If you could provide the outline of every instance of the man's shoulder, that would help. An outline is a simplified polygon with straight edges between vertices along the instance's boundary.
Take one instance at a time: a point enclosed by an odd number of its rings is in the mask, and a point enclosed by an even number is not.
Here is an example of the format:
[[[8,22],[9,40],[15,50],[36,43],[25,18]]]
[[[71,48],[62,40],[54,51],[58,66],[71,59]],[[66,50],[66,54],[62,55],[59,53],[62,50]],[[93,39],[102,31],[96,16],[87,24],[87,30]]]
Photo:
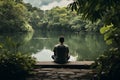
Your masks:
[[[68,45],[66,44],[63,45],[66,47],[68,47]]]
[[[58,44],[54,46],[57,47],[68,47],[68,45],[67,44],[61,45],[62,44]]]
[[[60,45],[60,44],[56,44],[55,47],[61,46]]]

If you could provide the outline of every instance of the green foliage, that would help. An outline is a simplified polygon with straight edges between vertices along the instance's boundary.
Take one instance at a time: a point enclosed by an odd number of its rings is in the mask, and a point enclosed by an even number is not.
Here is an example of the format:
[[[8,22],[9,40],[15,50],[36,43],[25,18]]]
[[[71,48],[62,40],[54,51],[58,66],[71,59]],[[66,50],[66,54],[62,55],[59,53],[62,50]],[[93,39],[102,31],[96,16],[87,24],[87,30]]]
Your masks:
[[[26,27],[29,27],[24,24],[26,24],[28,20],[27,16],[28,12],[26,7],[21,3],[16,2],[12,0],[7,0],[3,1],[0,1],[0,25],[1,23],[0,27],[0,31],[3,32],[10,32],[25,31],[29,31],[33,29],[31,27],[30,25],[29,28],[31,28],[31,29],[28,30]]]
[[[1,79],[5,78],[9,79],[10,78],[19,78],[27,76],[31,71],[34,67],[35,63],[35,59],[32,57],[30,57],[32,56],[27,54],[29,53],[23,53],[19,52],[17,48],[21,45],[13,41],[12,40],[11,38],[7,37],[6,42],[2,44],[0,44],[0,78],[3,78]]]
[[[100,31],[103,35],[104,33],[104,39],[106,42],[106,43],[110,45],[111,43],[112,45],[112,39],[110,37],[111,33],[110,30],[112,30],[113,25],[111,24],[112,25],[102,27]]]
[[[111,45],[112,47],[119,48],[120,41],[119,43],[120,37],[120,29],[116,28],[115,29],[112,23],[111,25],[109,25],[102,27],[100,31],[101,31],[102,34],[104,34],[104,39],[108,45]]]
[[[97,23],[96,26],[95,25],[84,20],[84,22],[81,18],[81,15],[77,15],[75,11],[73,13],[72,11],[67,9],[66,7],[60,8],[61,7],[56,7],[50,10],[43,11],[37,8],[30,6],[30,4],[26,4],[26,5],[28,9],[29,11],[30,9],[30,23],[33,27],[36,30],[41,29],[39,30],[53,31],[51,30],[60,31],[81,31],[79,30],[84,31],[94,31],[98,32],[99,30],[98,28],[94,28],[94,29],[90,26],[95,26],[93,27],[99,26],[98,25]]]
[[[68,6],[73,10],[77,11],[80,15],[81,14],[83,19],[88,19],[92,21],[93,22],[98,21],[100,19],[103,23],[104,26],[102,27],[100,31],[101,31],[101,32],[104,36],[104,41],[105,39],[106,43],[110,45],[110,50],[107,51],[103,54],[105,55],[100,56],[98,60],[96,61],[98,73],[99,80],[119,80],[120,78],[119,74],[120,74],[120,45],[119,47],[120,43],[120,22],[119,24],[120,20],[120,0],[76,0],[71,4]]]
[[[119,80],[120,78],[119,73],[120,75],[120,62],[119,64],[120,60],[120,56],[119,51],[117,48],[112,48],[112,49],[104,53],[104,55],[102,55],[99,57],[94,65],[98,66],[97,67],[97,71],[98,73],[97,76],[98,74],[98,79],[101,80]]]
[[[9,78],[10,77],[23,77],[27,75],[32,70],[35,63],[35,61],[30,55],[20,54],[22,53],[17,53],[13,54],[15,53],[3,52],[5,53],[0,53],[0,78],[3,77],[4,78],[5,77]]]
[[[108,0],[106,1],[106,0],[98,0],[96,1],[96,0],[75,0],[74,2],[69,5],[69,8],[71,8],[73,10],[77,11],[78,13],[81,13],[83,18],[83,19],[89,19],[93,21],[95,21],[99,19],[105,18],[109,16],[110,19],[110,16],[112,15],[113,16],[114,15],[117,15],[113,13],[117,13],[119,12],[118,9],[120,8],[120,1],[119,0],[116,1],[116,0]],[[108,13],[111,12],[112,14],[109,15],[109,14],[106,15],[106,13]],[[108,18],[107,20],[111,21]],[[106,16],[104,16],[105,14]],[[117,6],[116,6],[117,5]],[[112,17],[111,17],[112,18]]]

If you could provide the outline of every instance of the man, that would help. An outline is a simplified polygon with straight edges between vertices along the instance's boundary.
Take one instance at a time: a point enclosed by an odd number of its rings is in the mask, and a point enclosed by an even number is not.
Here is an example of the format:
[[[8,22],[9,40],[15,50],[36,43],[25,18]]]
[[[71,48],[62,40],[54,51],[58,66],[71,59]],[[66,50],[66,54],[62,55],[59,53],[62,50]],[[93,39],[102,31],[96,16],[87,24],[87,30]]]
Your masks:
[[[52,55],[52,57],[56,63],[64,63],[68,62],[69,57],[70,59],[69,53],[69,49],[67,45],[63,44],[64,42],[64,37],[62,35],[59,39],[59,41],[60,43],[56,45],[55,46],[53,52],[54,50],[54,55]]]

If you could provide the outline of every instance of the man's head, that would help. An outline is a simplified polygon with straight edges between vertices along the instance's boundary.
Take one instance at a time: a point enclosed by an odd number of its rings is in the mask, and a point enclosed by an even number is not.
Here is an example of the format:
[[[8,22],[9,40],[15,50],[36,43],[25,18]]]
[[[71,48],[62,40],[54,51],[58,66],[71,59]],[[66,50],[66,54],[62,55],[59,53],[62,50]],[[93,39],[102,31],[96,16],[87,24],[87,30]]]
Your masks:
[[[59,39],[60,43],[63,43],[64,41],[64,37],[62,35]]]

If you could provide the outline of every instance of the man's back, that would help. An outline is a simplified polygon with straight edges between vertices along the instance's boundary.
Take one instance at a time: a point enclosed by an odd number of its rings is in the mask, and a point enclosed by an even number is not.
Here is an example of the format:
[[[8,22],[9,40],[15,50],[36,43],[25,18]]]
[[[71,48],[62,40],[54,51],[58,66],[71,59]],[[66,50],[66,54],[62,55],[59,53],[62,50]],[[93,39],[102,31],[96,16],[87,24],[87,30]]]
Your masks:
[[[60,59],[66,59],[64,58],[68,57],[68,53],[69,53],[68,47],[63,45],[60,45],[56,47],[56,56]]]
[[[54,55],[51,57],[53,58],[55,62],[60,63],[64,63],[68,61],[69,57],[69,50],[67,45],[63,44],[64,42],[64,37],[61,36],[59,39],[60,44],[59,44],[55,46],[53,52],[54,50]]]
[[[68,47],[65,45],[60,45],[60,44],[56,46],[55,45],[54,52],[56,59],[56,61],[61,62],[66,62],[68,60],[69,54],[68,56],[69,51]]]

